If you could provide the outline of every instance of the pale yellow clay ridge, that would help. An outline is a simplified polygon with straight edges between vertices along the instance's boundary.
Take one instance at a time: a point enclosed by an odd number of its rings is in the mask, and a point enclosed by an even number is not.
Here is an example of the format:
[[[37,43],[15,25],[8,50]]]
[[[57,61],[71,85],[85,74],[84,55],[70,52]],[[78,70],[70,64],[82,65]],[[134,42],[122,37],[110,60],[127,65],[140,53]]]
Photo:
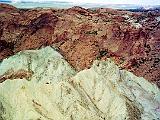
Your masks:
[[[60,54],[50,47],[46,47],[39,50],[33,50],[21,52],[9,58],[4,60],[0,65],[0,120],[154,120],[159,120],[160,116],[160,91],[156,85],[150,83],[146,80],[142,78],[137,77],[131,73],[127,71],[119,69],[111,60],[105,61],[95,61],[93,65],[90,69],[83,70],[78,73],[68,64]]]

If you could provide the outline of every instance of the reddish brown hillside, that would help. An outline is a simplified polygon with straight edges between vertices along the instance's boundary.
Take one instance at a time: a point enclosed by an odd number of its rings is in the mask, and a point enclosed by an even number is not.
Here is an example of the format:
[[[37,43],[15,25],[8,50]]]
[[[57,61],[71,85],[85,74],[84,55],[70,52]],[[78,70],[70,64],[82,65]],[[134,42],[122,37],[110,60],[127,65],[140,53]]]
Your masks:
[[[79,7],[75,7],[68,9],[55,10],[53,9],[40,9],[20,10],[8,5],[0,4],[0,58],[1,60],[20,51],[28,49],[37,49],[47,45],[55,46],[71,65],[75,67],[78,71],[90,67],[93,61],[97,59],[102,60],[107,58],[111,58],[122,68],[131,71],[135,74],[143,77],[151,81],[156,82],[159,87],[160,85],[160,12],[155,11],[144,13],[135,13],[123,11],[119,11],[111,9],[99,9],[95,10],[85,9]]]

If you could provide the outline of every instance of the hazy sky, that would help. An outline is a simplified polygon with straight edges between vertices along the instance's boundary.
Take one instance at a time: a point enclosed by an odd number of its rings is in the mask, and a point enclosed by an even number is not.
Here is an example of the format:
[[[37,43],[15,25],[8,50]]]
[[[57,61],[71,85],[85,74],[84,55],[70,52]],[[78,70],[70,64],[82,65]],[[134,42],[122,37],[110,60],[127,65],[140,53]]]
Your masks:
[[[68,2],[81,3],[98,3],[113,4],[133,4],[148,5],[160,5],[160,0],[11,0],[14,1],[33,1],[37,2],[42,1],[64,1]]]

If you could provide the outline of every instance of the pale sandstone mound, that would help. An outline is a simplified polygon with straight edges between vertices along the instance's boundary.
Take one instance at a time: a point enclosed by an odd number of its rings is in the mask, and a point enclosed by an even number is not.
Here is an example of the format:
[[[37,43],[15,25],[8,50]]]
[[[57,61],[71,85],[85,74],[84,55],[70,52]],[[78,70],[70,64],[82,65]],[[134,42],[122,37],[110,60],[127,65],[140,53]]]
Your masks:
[[[151,119],[158,120],[160,117],[160,91],[155,85],[150,83],[144,79],[137,77],[131,73],[124,70],[120,70],[112,61],[95,61],[91,68],[76,73],[74,69],[68,64],[60,54],[50,47],[48,47],[38,50],[34,50],[21,52],[9,58],[4,60],[0,65],[0,112],[0,119],[3,120],[153,120]]]

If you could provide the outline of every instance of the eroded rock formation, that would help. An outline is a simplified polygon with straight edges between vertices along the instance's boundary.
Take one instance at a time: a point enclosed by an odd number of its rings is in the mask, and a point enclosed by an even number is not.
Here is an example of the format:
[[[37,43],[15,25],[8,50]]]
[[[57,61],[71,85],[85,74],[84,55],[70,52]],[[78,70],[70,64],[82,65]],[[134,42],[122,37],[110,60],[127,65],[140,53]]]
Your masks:
[[[50,47],[48,47],[38,50],[32,50],[28,51],[20,52],[15,55],[4,60],[0,65],[0,82],[0,120],[28,120],[32,119],[37,120],[151,120],[153,119],[158,120],[160,117],[160,91],[156,85],[149,82],[143,78],[138,77],[129,72],[125,70],[119,70],[118,66],[115,65],[113,61],[109,60],[105,61],[95,61],[91,68],[83,70],[77,73],[64,59],[60,54]]]
[[[55,46],[59,51],[72,66],[78,71],[82,70],[86,68],[90,68],[94,60],[103,60],[108,58],[112,58],[122,69],[126,69],[141,77],[143,77],[150,81],[154,82],[160,87],[160,47],[160,34],[159,36],[160,28],[160,12],[155,11],[151,12],[141,13],[134,13],[126,11],[119,11],[111,9],[98,9],[94,10],[88,9],[84,9],[79,7],[75,7],[68,9],[55,10],[53,9],[40,9],[20,10],[8,5],[0,4],[0,58],[1,60],[20,51],[24,50],[33,49],[38,49],[44,46],[49,46],[47,45]]]

